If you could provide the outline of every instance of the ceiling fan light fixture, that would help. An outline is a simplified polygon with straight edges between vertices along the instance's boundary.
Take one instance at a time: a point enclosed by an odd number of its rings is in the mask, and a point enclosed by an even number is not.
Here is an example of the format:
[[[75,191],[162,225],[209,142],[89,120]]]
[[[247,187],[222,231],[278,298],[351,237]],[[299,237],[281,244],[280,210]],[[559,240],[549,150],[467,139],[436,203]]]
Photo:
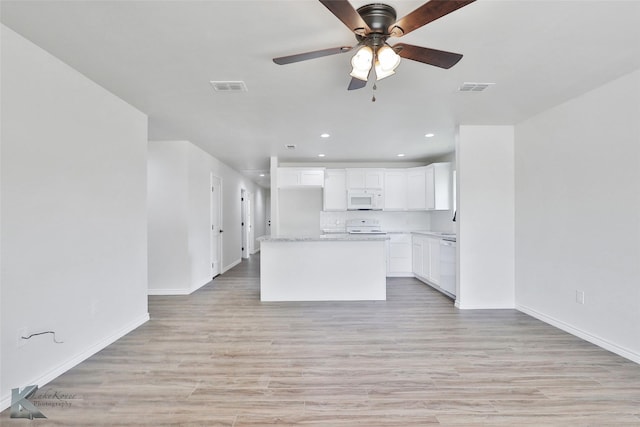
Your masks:
[[[375,68],[376,75],[376,79],[377,81],[395,74],[395,70],[386,70],[381,67],[377,62]]]
[[[394,70],[400,65],[401,58],[391,47],[385,44],[378,49],[377,54],[377,59],[380,65],[384,69],[390,69]]]
[[[385,44],[378,49],[376,56],[375,68],[376,74],[376,79],[379,80],[387,77],[394,74],[396,68],[400,65],[401,58],[391,47]]]
[[[352,58],[351,63],[353,68],[350,74],[353,77],[367,82],[369,73],[370,72],[373,60],[373,50],[368,46],[362,46],[356,53]]]

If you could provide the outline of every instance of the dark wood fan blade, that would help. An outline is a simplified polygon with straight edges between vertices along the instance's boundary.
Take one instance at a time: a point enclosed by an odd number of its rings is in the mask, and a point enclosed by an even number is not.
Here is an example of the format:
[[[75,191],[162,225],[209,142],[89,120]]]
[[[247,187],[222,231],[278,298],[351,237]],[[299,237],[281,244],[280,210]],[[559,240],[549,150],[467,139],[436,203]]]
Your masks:
[[[416,46],[402,43],[398,43],[392,47],[400,57],[447,69],[450,68],[458,62],[464,56],[460,54]]]
[[[349,2],[345,0],[320,0],[321,3],[328,9],[353,32],[360,35],[365,35],[371,31],[367,24]]]
[[[349,46],[344,46],[342,47],[338,47],[309,52],[287,56],[275,58],[272,60],[277,64],[282,65],[323,57],[347,52],[353,49]]]
[[[389,34],[393,37],[399,37],[407,34],[410,32],[475,1],[476,0],[431,0],[421,6],[396,22],[389,27]]]
[[[363,88],[366,86],[367,82],[356,78],[352,77],[348,87],[348,90],[355,90]]]

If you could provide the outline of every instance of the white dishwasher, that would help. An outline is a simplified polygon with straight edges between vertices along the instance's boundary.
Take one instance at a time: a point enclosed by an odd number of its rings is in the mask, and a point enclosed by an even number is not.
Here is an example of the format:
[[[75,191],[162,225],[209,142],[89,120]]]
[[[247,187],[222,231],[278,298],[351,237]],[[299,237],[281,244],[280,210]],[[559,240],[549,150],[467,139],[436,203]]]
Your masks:
[[[439,285],[441,289],[455,297],[456,295],[456,240],[449,240],[445,238],[440,240],[440,281]]]

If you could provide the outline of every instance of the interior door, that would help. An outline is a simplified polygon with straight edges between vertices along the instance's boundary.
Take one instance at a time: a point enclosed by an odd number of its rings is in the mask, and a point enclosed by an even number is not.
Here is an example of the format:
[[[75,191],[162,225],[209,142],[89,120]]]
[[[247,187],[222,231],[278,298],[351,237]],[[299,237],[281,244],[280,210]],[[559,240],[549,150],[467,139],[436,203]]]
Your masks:
[[[241,257],[244,259],[249,259],[248,233],[248,220],[247,216],[248,212],[247,205],[248,195],[246,189],[241,189],[240,208],[241,206]]]
[[[248,251],[248,255],[254,254],[254,241],[253,218],[253,206],[252,208],[253,193],[246,193],[246,230],[247,235],[246,238]]]
[[[211,175],[211,201],[210,206],[211,228],[211,236],[210,240],[211,244],[211,277],[215,277],[221,273],[221,257],[222,237],[221,202],[222,201],[221,192],[222,187],[220,178]]]
[[[267,235],[271,235],[271,200],[270,196],[267,196],[266,201],[265,223],[265,234]],[[346,197],[345,199],[345,211],[346,209]]]

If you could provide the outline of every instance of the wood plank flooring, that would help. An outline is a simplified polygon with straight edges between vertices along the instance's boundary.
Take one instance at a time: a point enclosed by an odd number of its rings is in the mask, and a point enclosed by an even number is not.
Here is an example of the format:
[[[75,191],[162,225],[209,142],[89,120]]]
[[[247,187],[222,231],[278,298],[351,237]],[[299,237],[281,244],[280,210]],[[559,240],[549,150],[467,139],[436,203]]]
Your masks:
[[[189,296],[151,296],[149,302],[151,321],[48,384],[40,390],[74,395],[65,406],[40,406],[47,420],[10,419],[8,409],[0,415],[2,426],[231,426],[238,427],[276,425],[333,426],[582,426],[640,426],[640,366],[513,310],[461,311],[454,308],[451,300],[416,280],[402,278],[388,280],[388,301],[372,302],[260,303],[259,298],[259,256],[254,256]]]

